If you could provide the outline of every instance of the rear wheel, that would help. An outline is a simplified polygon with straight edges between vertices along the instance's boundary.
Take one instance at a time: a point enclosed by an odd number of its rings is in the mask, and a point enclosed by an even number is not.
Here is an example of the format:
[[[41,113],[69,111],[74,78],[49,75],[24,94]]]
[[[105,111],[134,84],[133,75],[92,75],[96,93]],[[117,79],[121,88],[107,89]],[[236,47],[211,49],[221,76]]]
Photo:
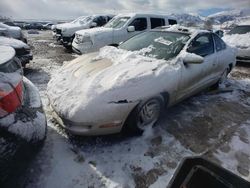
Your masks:
[[[129,132],[131,133],[132,132],[137,134],[141,134],[147,127],[152,126],[157,122],[159,118],[163,107],[164,101],[163,97],[161,96],[156,96],[158,97],[154,97],[148,100],[143,102],[135,107],[135,108],[131,113],[127,119],[123,131],[127,133]]]

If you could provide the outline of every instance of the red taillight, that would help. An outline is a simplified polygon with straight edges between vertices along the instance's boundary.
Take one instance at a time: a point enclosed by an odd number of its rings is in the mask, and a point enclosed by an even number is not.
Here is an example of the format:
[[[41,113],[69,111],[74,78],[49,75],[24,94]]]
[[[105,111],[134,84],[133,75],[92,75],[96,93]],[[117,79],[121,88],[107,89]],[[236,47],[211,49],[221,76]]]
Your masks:
[[[8,91],[3,91],[1,87],[0,90],[0,117],[6,114],[14,112],[22,103],[23,87],[22,81],[15,86],[13,86],[9,85],[8,87],[12,89]]]

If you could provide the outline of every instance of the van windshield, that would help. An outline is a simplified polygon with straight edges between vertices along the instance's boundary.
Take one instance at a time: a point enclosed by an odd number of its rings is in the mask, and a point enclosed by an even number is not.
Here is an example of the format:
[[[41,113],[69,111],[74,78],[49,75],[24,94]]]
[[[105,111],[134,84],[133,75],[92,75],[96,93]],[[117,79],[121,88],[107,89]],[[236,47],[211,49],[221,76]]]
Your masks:
[[[104,27],[109,28],[113,28],[117,29],[122,27],[127,23],[130,18],[131,17],[116,17],[114,18],[105,25]]]

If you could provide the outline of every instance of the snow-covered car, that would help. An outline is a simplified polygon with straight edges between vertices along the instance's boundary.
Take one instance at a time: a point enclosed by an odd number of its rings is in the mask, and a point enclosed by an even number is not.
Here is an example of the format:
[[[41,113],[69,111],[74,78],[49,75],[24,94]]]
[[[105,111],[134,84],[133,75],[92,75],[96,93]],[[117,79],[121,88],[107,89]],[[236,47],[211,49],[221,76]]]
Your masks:
[[[103,27],[90,29],[80,30],[75,33],[75,37],[73,41],[72,47],[75,52],[79,54],[87,53],[97,51],[102,47],[106,45],[118,46],[119,43],[128,39],[138,34],[160,26],[171,25],[177,24],[177,21],[173,18],[169,16],[164,15],[144,14],[132,13],[130,14],[121,14],[116,16],[111,20]]]
[[[56,33],[57,39],[60,39],[63,45],[67,48],[71,48],[71,45],[73,40],[75,36],[75,32],[79,30],[92,28],[96,27],[100,27],[106,24],[109,20],[113,18],[113,15],[93,15],[91,16],[86,16],[80,17],[73,21],[69,23],[62,24],[57,26]]]
[[[22,75],[22,69],[19,60],[15,56],[15,51],[13,48],[5,46],[0,46],[0,183],[1,187],[5,187],[4,184],[5,181],[13,170],[16,171],[15,166],[18,162],[22,152],[28,156],[32,154],[27,149],[34,150],[40,146],[41,146],[46,136],[46,132],[47,126],[45,114],[44,114],[38,90],[29,80]]]
[[[16,56],[18,57],[21,62],[22,66],[25,67],[28,62],[33,59],[33,55],[31,51],[29,46],[25,43],[19,40],[13,38],[5,37],[0,35],[0,45],[3,46],[10,46],[14,48],[16,52]]]
[[[6,36],[14,38],[22,41],[26,43],[27,43],[27,39],[26,38],[22,32],[20,27],[15,26],[11,26],[1,23],[0,24],[0,29],[2,30],[6,30],[5,33]]]
[[[239,25],[234,28],[228,33],[222,39],[230,45],[237,48],[238,49],[237,56],[237,61],[240,62],[250,63],[250,25]]]
[[[53,23],[46,23],[48,24],[44,24],[43,27],[44,30],[51,30],[53,24],[54,25]]]
[[[64,128],[74,134],[81,135],[90,135],[116,133],[122,130],[131,130],[137,132],[142,132],[146,127],[155,123],[158,119],[162,108],[171,106],[180,101],[210,86],[216,86],[225,79],[236,63],[236,54],[235,49],[226,45],[220,37],[212,32],[204,30],[193,30],[177,26],[173,26],[167,29],[163,28],[154,30],[140,34],[130,39],[123,43],[117,48],[108,45],[97,52],[83,55],[70,62],[65,64],[52,78],[49,83],[47,91],[54,116]]]

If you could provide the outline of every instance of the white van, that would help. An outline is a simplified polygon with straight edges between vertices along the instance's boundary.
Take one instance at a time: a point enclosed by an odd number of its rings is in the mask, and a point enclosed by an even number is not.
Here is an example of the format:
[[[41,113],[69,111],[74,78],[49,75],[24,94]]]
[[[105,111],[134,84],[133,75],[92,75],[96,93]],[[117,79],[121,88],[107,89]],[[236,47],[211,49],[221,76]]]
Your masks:
[[[128,39],[135,35],[140,33],[160,26],[171,25],[177,24],[176,19],[170,17],[165,15],[147,14],[129,13],[131,14],[120,14],[116,16],[105,25],[104,27],[88,29],[78,31],[75,33],[75,37],[72,44],[72,48],[76,53],[80,54],[97,51],[100,48],[106,45],[118,46],[119,43]]]
[[[115,16],[111,15],[92,15],[90,16],[84,16],[80,17],[73,21],[69,23],[60,24],[57,26],[56,27],[56,36],[57,40],[61,40],[62,43],[66,48],[71,47],[71,44],[75,36],[75,32],[79,30],[92,28],[95,27],[100,27],[104,25]]]

